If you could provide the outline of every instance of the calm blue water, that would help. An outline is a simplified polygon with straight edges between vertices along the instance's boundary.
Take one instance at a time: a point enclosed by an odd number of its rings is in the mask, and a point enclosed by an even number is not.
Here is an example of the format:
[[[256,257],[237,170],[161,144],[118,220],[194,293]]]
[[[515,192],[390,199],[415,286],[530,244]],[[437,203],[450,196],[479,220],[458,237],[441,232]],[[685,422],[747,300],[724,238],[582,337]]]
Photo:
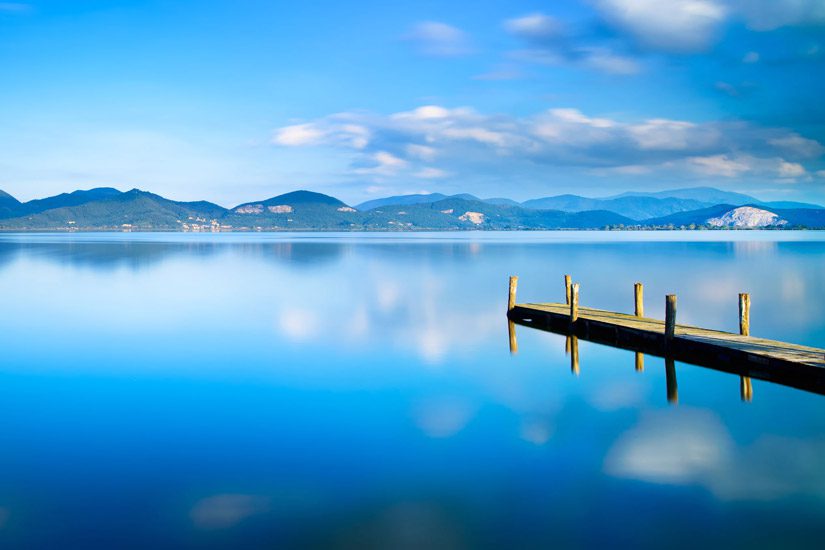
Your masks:
[[[580,341],[580,373],[572,375],[562,336],[518,327],[519,353],[509,354],[505,312],[508,275],[520,275],[519,301],[562,301],[565,272],[581,283],[581,304],[631,312],[634,281],[644,281],[648,316],[662,316],[667,292],[679,295],[679,322],[737,331],[737,293],[752,293],[751,334],[823,347],[825,343],[825,234],[817,232],[555,233],[208,235],[142,234],[0,235],[0,544],[33,547],[228,546],[432,548],[590,546],[814,546],[825,537],[825,397],[754,380],[752,403],[740,401],[739,377],[677,362],[679,405],[667,404],[663,359],[647,356],[644,373],[634,372],[634,353]]]

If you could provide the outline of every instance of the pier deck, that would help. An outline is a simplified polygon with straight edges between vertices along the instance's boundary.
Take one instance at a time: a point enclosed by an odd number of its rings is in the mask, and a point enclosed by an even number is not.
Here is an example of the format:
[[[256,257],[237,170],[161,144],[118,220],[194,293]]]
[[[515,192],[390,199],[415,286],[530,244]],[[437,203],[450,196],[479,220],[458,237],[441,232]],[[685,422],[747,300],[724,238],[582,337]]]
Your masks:
[[[819,393],[825,393],[825,350],[788,343],[677,324],[673,338],[666,337],[665,321],[590,308],[578,307],[578,319],[571,324],[571,306],[561,303],[514,304],[507,316],[516,323],[597,342],[710,367],[755,378],[773,381],[802,388]]]

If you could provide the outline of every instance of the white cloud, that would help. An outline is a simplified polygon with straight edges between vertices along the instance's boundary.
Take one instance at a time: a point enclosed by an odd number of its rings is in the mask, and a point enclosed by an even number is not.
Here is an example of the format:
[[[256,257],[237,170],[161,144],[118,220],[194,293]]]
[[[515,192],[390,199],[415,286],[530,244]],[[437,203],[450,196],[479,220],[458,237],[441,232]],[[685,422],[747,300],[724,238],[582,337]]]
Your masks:
[[[629,127],[630,134],[642,149],[651,150],[671,150],[675,151],[688,149],[693,145],[702,145],[715,138],[714,132],[696,132],[697,126],[691,122],[665,119],[652,119],[639,124]],[[696,143],[697,140],[705,143]]]
[[[690,167],[700,173],[713,176],[719,176],[729,178],[733,178],[748,174],[759,174],[778,177],[790,181],[805,175],[807,171],[801,164],[788,161],[780,157],[759,158],[748,155],[716,155],[704,157],[695,157],[688,159]]]
[[[626,121],[618,118],[591,115],[574,108],[556,108],[523,117],[480,113],[472,109],[427,105],[412,110],[383,115],[362,112],[340,113],[296,126],[289,126],[275,131],[275,144],[285,146],[323,146],[351,152],[351,173],[379,178],[429,178],[494,171],[524,174],[541,166],[574,166],[587,168],[593,175],[663,173],[734,179],[746,175],[767,178],[797,178],[806,174],[805,161],[813,161],[825,155],[825,147],[818,142],[785,129],[760,127],[744,122],[703,122],[658,118]],[[438,168],[431,166],[434,159],[438,159]]]
[[[363,167],[356,170],[357,173],[366,174],[391,175],[407,167],[409,162],[385,151],[378,151],[370,156],[371,162],[369,166]]]
[[[825,147],[817,141],[805,138],[795,133],[788,134],[776,137],[769,140],[770,145],[774,146],[786,154],[794,158],[815,158],[825,153]]]
[[[806,171],[804,167],[797,163],[788,162],[780,159],[778,169],[778,176],[786,178],[794,178],[799,177],[805,175]]]
[[[563,24],[555,18],[541,13],[535,13],[524,16],[506,20],[504,24],[505,29],[512,34],[533,40],[545,40],[561,36],[565,33]]]
[[[728,11],[724,5],[713,0],[596,0],[596,7],[607,22],[618,29],[628,33],[642,46],[652,49],[670,52],[685,53],[702,51],[710,47],[716,38],[719,27],[726,17]]]
[[[598,175],[609,175],[613,174],[624,175],[640,175],[647,174],[653,171],[654,167],[650,166],[636,165],[626,165],[592,170],[591,173]]]
[[[557,108],[538,115],[532,121],[530,130],[532,135],[546,143],[568,146],[584,147],[595,146],[613,141],[616,137],[617,125],[616,121],[604,118],[586,116],[580,110],[569,108]]]
[[[437,152],[435,148],[424,145],[416,144],[408,144],[406,147],[407,154],[412,157],[428,161],[433,160],[436,156]]]
[[[693,168],[702,173],[707,175],[728,177],[729,178],[736,177],[750,170],[751,166],[746,160],[741,158],[737,159],[732,158],[726,155],[714,155],[702,157],[694,157],[687,159]]]
[[[362,126],[355,124],[346,124],[342,126],[343,133],[349,135],[353,147],[357,149],[362,149],[367,146],[370,137],[370,133],[368,129]]]
[[[472,53],[473,49],[469,37],[465,32],[458,28],[442,22],[432,21],[417,23],[404,38],[411,41],[415,42],[419,51],[426,55],[449,57],[462,56]]]
[[[450,138],[462,140],[473,140],[481,143],[503,147],[507,145],[508,139],[507,134],[491,130],[481,127],[467,127],[463,128],[445,128],[442,133],[443,136]]]
[[[407,165],[406,161],[395,156],[385,151],[381,151],[376,153],[373,157],[380,166],[385,168],[396,169],[403,167]]]
[[[616,54],[604,48],[588,48],[580,50],[583,56],[583,65],[609,74],[626,75],[638,74],[641,70],[640,64],[633,58]]]
[[[598,128],[611,128],[616,126],[616,122],[606,118],[595,118],[585,115],[577,109],[571,108],[556,108],[549,111],[551,117],[563,123],[569,123]]]
[[[310,145],[319,143],[324,136],[322,131],[310,124],[298,124],[281,128],[275,134],[273,138],[273,142],[279,145],[291,146]]]
[[[430,120],[445,119],[449,117],[454,113],[448,109],[434,105],[425,105],[417,108],[411,111],[398,113],[392,116],[395,118],[401,120]]]
[[[447,177],[449,174],[445,171],[437,168],[429,167],[425,167],[420,170],[414,174],[416,177],[424,179],[439,179]]]

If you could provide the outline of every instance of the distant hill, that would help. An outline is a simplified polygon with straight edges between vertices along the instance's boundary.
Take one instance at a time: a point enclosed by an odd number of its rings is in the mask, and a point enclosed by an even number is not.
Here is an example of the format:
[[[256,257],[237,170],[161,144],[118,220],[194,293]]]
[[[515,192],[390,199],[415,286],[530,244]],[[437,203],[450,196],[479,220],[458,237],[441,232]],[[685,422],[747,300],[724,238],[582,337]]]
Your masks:
[[[407,195],[393,196],[367,201],[357,205],[356,208],[360,211],[367,211],[384,206],[393,205],[430,204],[452,197],[476,201],[481,200],[474,196],[469,194],[462,194],[450,196],[439,193],[432,193],[428,194],[411,194]]]
[[[521,206],[521,203],[511,199],[507,198],[497,197],[492,198],[482,199],[486,203],[497,205],[516,206]]]
[[[807,204],[784,201],[776,203],[755,201],[744,204],[733,202],[708,205],[694,198],[630,194],[604,199],[562,195],[527,201],[522,204],[503,198],[483,200],[468,194],[448,196],[437,194],[390,197],[362,204],[363,210],[358,210],[329,195],[302,190],[241,204],[230,210],[206,201],[186,202],[173,201],[152,193],[135,189],[124,193],[112,188],[100,188],[63,194],[23,203],[0,191],[0,230],[59,230],[278,231],[327,231],[494,230],[663,228],[746,228],[763,227],[786,228],[825,228],[825,209],[815,205],[810,208],[775,208],[771,204],[795,206]],[[694,190],[675,190],[674,194],[709,197],[720,191],[709,188]],[[745,195],[733,194],[733,198],[741,199]]]
[[[467,200],[472,201],[481,201],[483,200],[471,194],[466,193],[462,193],[462,194],[451,195],[450,198],[455,198]]]
[[[676,213],[669,215],[643,220],[642,225],[651,226],[665,226],[672,225],[676,227],[693,225],[705,225],[708,219],[722,216],[729,211],[734,209],[738,205],[728,204],[721,204],[690,211]]]
[[[4,191],[0,190],[0,205],[13,204],[20,204],[20,201],[19,201],[11,195]]]
[[[825,209],[825,207],[817,204],[808,203],[792,201],[771,201],[767,202],[759,201],[756,204],[762,205],[767,207],[783,209],[813,209],[818,210]]]
[[[95,188],[88,190],[78,190],[71,193],[66,193],[42,199],[36,199],[22,204],[18,210],[16,215],[24,215],[37,213],[56,208],[76,206],[98,200],[114,197],[123,194],[119,190],[112,188],[105,187],[101,188]]]
[[[608,199],[630,197],[638,197],[671,198],[693,200],[712,205],[719,204],[732,204],[736,205],[754,203],[760,202],[755,198],[741,193],[726,191],[710,187],[694,187],[652,192],[627,192],[611,197],[605,197]]]
[[[388,205],[380,209],[367,212],[368,216],[364,223],[365,228],[375,229],[383,227],[391,227],[401,229],[481,229],[492,230],[537,229],[570,229],[601,228],[608,225],[626,225],[634,223],[632,219],[607,211],[572,213],[558,211],[525,209],[518,206],[490,204],[486,201],[449,197],[443,200],[427,204],[403,205]]]
[[[552,209],[570,212],[578,212],[592,210],[608,210],[635,220],[640,220],[667,215],[678,212],[692,210],[709,206],[709,204],[691,199],[669,198],[659,198],[644,196],[631,196],[609,199],[600,199],[588,198],[575,195],[561,195],[525,201],[521,206],[534,209]]]
[[[338,199],[328,195],[302,190],[281,195],[259,202],[245,203],[234,208],[222,218],[222,223],[237,228],[244,228],[253,230],[262,229],[295,230],[348,230],[358,225],[359,219],[356,210]]]
[[[794,226],[812,228],[825,229],[825,209],[821,208],[792,208],[788,209],[775,209],[774,211],[789,222],[790,226]]]
[[[713,227],[734,228],[752,229],[761,228],[774,228],[781,227],[788,224],[788,221],[784,219],[777,213],[753,206],[741,206],[727,212],[721,216],[708,219],[705,223]]]
[[[667,216],[645,220],[641,225],[648,226],[662,226],[687,227],[692,224],[696,226],[712,226],[717,225],[714,220],[724,220],[732,217],[736,214],[735,210],[743,210],[748,207],[758,210],[760,214],[764,213],[775,214],[778,220],[784,220],[786,228],[799,227],[804,227],[812,229],[825,228],[825,210],[820,208],[808,209],[785,209],[767,208],[760,204],[754,204],[741,206],[737,205],[724,204],[693,211],[677,213]],[[724,227],[726,224],[717,224]]]
[[[345,203],[331,196],[315,192],[304,190],[298,190],[273,197],[261,202],[265,205],[272,205],[285,204],[289,205],[310,204],[324,204],[334,206],[346,206]]]
[[[440,193],[432,193],[430,194],[416,194],[393,196],[366,201],[357,205],[356,208],[360,211],[366,211],[388,205],[406,205],[424,203],[433,203],[448,197]]]
[[[8,217],[9,215],[13,215],[17,210],[21,203],[15,198],[9,194],[4,191],[0,190],[0,218]]]
[[[172,201],[148,192],[134,189],[128,192],[118,194],[72,206],[65,206],[0,221],[0,228],[7,229],[23,228],[44,229],[102,228],[119,229],[128,226],[135,229],[180,230],[185,223],[202,223],[214,218],[223,216],[225,208],[204,201],[191,203]]]
[[[618,195],[614,198],[631,197],[643,197],[689,199],[705,203],[709,206],[719,204],[746,205],[750,204],[785,209],[825,209],[825,206],[809,203],[793,201],[763,201],[749,195],[721,190],[709,187],[698,187],[692,188],[679,189],[649,193],[639,192],[631,192]]]

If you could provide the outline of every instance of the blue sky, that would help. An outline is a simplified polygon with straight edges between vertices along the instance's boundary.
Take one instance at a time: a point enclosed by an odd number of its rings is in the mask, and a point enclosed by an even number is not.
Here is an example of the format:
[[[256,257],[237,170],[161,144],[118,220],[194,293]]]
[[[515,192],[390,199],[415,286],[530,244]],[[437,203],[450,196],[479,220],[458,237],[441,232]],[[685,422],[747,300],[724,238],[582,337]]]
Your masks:
[[[208,199],[228,206],[300,188],[327,192],[351,203],[390,194],[431,191],[526,198],[571,192],[594,196],[707,184],[772,199],[825,200],[825,0],[636,0],[420,2],[137,1],[131,0],[0,2],[0,187],[23,200],[70,190],[104,185],[151,190],[179,200]]]

